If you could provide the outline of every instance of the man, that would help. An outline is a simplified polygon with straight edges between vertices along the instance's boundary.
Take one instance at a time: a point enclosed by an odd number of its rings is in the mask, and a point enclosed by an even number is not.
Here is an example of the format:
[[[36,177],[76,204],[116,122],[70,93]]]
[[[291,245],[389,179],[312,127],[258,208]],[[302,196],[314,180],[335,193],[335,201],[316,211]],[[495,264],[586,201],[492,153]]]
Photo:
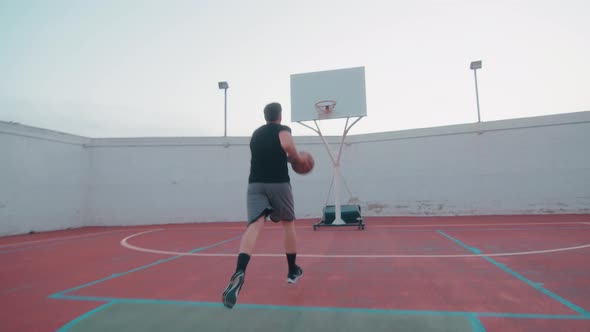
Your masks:
[[[284,245],[288,266],[287,283],[295,283],[303,274],[302,269],[295,264],[296,256],[296,238],[294,220],[295,219],[293,198],[288,171],[288,162],[295,163],[307,162],[299,155],[291,135],[291,129],[287,126],[281,125],[282,106],[278,103],[269,103],[264,109],[266,124],[257,129],[253,134],[250,141],[251,161],[247,195],[247,206],[248,224],[240,245],[236,270],[224,292],[222,297],[224,305],[228,308],[233,308],[245,280],[245,272],[259,234],[267,217],[276,222],[281,222],[284,230]]]

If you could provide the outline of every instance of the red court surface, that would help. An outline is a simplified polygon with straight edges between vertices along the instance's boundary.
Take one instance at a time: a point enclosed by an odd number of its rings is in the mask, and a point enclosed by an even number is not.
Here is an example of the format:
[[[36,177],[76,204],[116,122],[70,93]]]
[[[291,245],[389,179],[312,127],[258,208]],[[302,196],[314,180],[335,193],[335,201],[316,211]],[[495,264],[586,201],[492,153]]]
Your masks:
[[[305,308],[309,310],[362,310],[366,312],[419,315],[464,316],[473,320],[473,331],[590,331],[590,215],[545,215],[537,216],[436,217],[421,218],[399,217],[366,218],[366,230],[359,230],[355,227],[324,227],[314,231],[311,220],[298,221],[298,263],[306,272],[296,285],[286,284],[286,260],[282,248],[281,227],[268,221],[247,270],[245,283],[236,306],[263,308]],[[221,293],[234,269],[240,236],[245,228],[244,223],[204,223],[194,224],[130,227],[88,228],[0,238],[0,260],[2,267],[0,278],[0,331],[66,331],[76,322],[92,315],[92,310],[111,302],[182,304],[221,306]]]

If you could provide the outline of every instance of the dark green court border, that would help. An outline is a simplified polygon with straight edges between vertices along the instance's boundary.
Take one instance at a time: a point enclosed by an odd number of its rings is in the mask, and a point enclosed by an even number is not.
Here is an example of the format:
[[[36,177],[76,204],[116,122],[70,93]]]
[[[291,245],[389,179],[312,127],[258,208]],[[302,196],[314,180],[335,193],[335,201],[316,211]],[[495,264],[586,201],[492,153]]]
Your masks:
[[[485,331],[475,316],[457,315],[441,315],[385,314],[368,311],[326,311],[293,309],[289,310],[274,310],[267,307],[259,308],[244,305],[230,310],[220,306],[183,306],[160,303],[137,303],[112,301],[95,309],[64,326],[59,332],[139,331],[148,332],[171,331],[242,331],[246,332],[281,331],[327,331],[350,332],[368,331],[375,332],[407,331],[450,332],[480,332]]]

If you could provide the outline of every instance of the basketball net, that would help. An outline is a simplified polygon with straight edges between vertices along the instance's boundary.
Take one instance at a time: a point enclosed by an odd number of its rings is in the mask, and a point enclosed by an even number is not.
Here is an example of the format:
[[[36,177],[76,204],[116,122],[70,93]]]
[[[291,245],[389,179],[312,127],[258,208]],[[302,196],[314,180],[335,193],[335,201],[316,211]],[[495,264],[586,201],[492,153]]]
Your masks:
[[[315,102],[315,106],[317,113],[319,119],[328,119],[332,117],[334,107],[336,106],[337,102],[333,100],[324,100],[316,103]]]

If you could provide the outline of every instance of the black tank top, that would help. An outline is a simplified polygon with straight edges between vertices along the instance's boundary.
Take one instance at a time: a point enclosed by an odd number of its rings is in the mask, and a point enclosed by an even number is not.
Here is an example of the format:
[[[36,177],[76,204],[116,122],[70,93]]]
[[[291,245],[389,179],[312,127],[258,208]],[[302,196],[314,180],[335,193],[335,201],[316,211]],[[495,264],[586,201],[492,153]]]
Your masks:
[[[258,128],[253,134],[250,143],[251,159],[251,163],[249,179],[249,183],[259,182],[268,183],[278,183],[290,181],[288,170],[287,154],[283,149],[280,143],[279,132],[286,129],[291,134],[291,129],[287,126],[273,123],[269,123]]]

